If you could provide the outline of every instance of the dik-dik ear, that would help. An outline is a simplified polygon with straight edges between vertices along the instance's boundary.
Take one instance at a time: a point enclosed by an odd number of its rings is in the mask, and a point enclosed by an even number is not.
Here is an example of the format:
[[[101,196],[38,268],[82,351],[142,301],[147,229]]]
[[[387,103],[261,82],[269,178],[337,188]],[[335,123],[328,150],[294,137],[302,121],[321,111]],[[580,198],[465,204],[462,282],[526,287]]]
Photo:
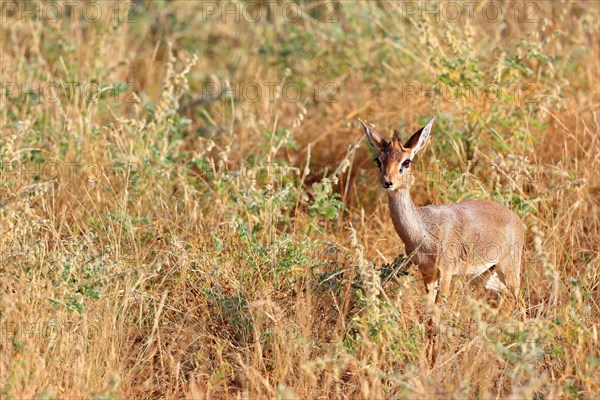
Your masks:
[[[382,136],[378,133],[372,130],[359,118],[358,119],[363,126],[367,137],[372,146],[380,153],[381,149],[387,145],[387,143]]]
[[[406,149],[410,149],[411,153],[410,157],[411,161],[415,154],[423,148],[429,139],[431,131],[435,118],[432,118],[425,126],[413,134],[404,146]]]

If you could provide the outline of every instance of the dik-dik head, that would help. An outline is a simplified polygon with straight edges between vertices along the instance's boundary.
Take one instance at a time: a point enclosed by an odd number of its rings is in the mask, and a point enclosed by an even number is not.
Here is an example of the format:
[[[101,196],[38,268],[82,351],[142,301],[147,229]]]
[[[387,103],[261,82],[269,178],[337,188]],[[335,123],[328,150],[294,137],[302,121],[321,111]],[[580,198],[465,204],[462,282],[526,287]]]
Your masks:
[[[392,139],[388,142],[378,133],[369,128],[363,121],[359,119],[363,126],[367,137],[372,146],[377,150],[378,154],[376,161],[379,169],[381,186],[388,191],[392,191],[409,187],[411,180],[409,174],[412,161],[417,152],[421,150],[426,144],[430,136],[431,129],[435,118],[433,118],[422,128],[413,134],[403,146],[398,132],[395,131]]]

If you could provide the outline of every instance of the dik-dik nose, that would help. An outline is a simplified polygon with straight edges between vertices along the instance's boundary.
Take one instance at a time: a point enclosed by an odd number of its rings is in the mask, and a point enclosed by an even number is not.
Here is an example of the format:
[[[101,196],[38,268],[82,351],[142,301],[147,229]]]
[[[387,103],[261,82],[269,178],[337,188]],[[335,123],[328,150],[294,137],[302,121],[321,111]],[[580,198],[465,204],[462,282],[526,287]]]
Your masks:
[[[383,183],[383,187],[387,189],[390,188],[392,188],[394,184],[392,184],[394,183],[390,181],[386,181]]]

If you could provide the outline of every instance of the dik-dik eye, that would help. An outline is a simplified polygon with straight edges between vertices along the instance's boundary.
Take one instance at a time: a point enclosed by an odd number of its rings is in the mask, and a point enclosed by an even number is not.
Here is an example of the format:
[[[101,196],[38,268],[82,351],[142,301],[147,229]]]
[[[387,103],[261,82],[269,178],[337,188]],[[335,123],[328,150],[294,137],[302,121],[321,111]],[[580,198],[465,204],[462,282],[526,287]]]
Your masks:
[[[376,162],[377,166],[380,171],[382,170],[382,163],[381,161],[378,157],[373,160]]]
[[[408,168],[410,165],[410,161],[411,163],[410,159],[407,159],[403,161],[401,165],[401,170],[404,169]]]

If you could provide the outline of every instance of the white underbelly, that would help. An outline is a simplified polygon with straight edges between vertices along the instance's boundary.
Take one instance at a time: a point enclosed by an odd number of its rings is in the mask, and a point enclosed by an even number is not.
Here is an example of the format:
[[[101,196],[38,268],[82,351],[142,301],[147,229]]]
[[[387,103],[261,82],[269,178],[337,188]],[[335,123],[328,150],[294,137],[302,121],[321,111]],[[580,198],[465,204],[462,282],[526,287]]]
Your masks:
[[[485,285],[485,288],[489,290],[500,291],[504,290],[505,287],[499,278],[497,272],[492,272],[494,273],[490,276]]]
[[[466,267],[462,270],[456,271],[454,275],[467,275],[472,276],[474,280],[477,280],[477,277],[484,278],[484,276],[480,276],[486,273],[492,266],[496,265],[496,262],[487,262],[489,263],[484,263],[470,266]],[[498,272],[492,272],[487,279],[485,283],[485,288],[489,290],[500,291],[504,290],[505,286],[501,281],[497,273]],[[479,281],[482,283],[484,281]]]
[[[496,265],[496,262],[487,262],[489,263],[484,263],[467,266],[466,265],[463,269],[459,269],[455,274],[470,275],[479,275],[489,270],[492,266]]]

